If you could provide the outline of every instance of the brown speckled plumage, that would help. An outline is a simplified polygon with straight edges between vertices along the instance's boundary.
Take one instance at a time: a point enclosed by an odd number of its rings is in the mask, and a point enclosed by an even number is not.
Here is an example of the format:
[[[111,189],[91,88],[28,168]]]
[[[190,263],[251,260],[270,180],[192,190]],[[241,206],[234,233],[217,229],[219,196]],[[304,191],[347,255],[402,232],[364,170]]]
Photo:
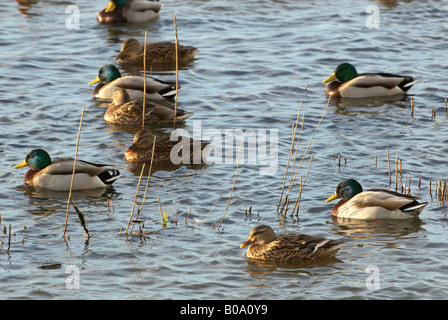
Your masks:
[[[175,63],[176,54],[175,49],[175,42],[153,42],[146,45],[146,63],[149,65]],[[113,60],[118,60],[120,63],[135,64],[143,65],[144,55],[144,44],[139,43],[139,41],[133,38],[124,41],[122,44],[120,54]],[[178,54],[179,64],[184,64],[192,60],[197,53],[199,52],[197,48],[189,46],[178,45]]]
[[[151,162],[152,151],[154,139],[154,135],[150,129],[142,129],[135,134],[132,145],[125,151],[125,159],[130,162]],[[171,151],[180,158],[184,153],[180,149],[182,140],[176,140],[172,141],[169,136],[162,136],[156,135],[156,144],[154,148],[154,162],[165,161],[172,161],[171,156]],[[199,164],[203,163],[203,154],[208,151],[209,144],[186,137],[181,137],[183,139],[187,139],[188,145],[186,146],[190,147],[190,153],[188,158],[186,158],[183,164],[187,164],[185,162],[192,164]]]
[[[290,261],[321,258],[334,258],[338,251],[345,242],[341,241],[325,239],[325,238],[301,234],[292,234],[286,233],[276,235],[270,226],[265,225],[261,225],[252,229],[249,237],[241,246],[241,248],[251,245],[247,251],[246,257],[250,259],[265,261]]]
[[[143,116],[143,99],[130,100],[129,96],[125,89],[119,88],[114,91],[113,101],[110,105],[104,116],[105,121],[112,124],[133,125],[141,125]],[[152,101],[145,100],[145,124],[155,124],[172,123],[174,119],[175,111],[172,109],[156,103]],[[176,121],[182,121],[188,118],[191,114],[177,108],[177,114]]]

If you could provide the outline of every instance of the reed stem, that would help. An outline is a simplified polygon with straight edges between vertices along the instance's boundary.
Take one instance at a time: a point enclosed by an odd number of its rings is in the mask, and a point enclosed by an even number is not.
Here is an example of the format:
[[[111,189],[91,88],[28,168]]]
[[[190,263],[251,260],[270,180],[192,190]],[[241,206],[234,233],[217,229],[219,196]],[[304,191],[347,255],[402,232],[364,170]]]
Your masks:
[[[145,119],[146,111],[145,113],[146,103],[146,56],[147,38],[147,31],[145,31],[144,51],[143,59],[144,79],[143,98],[142,102],[143,104],[142,123],[142,129],[144,129],[145,125]]]
[[[177,112],[178,98],[178,67],[179,69],[178,62],[178,43],[177,24],[176,15],[174,12],[174,19],[175,39],[175,48],[176,76],[176,85],[175,83],[176,89],[175,97],[174,116],[174,121],[173,128],[176,129]]]
[[[85,106],[83,106],[81,114],[81,117],[78,132],[77,140],[76,144],[75,155],[72,174],[69,192],[69,197],[68,197],[66,214],[64,228],[63,234],[63,238],[65,239],[66,229],[68,220],[68,216],[70,205],[75,173],[76,169],[76,165],[79,147],[79,143],[82,125],[85,108]]]

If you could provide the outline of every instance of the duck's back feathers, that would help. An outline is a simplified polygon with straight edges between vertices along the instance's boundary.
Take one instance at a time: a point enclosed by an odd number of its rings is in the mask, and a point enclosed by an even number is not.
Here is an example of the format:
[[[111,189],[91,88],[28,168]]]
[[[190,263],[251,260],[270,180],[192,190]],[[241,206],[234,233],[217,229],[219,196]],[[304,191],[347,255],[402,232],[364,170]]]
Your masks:
[[[111,100],[116,89],[121,88],[126,89],[129,95],[131,100],[137,99],[143,97],[143,90],[145,82],[143,77],[134,75],[128,75],[116,79],[113,81],[106,84],[101,83],[97,85],[93,94],[95,98]],[[146,77],[146,97],[153,99],[173,98],[176,93],[175,84],[159,80],[151,77]]]
[[[343,63],[337,67],[334,73],[328,78],[323,81],[325,83],[329,82],[326,87],[325,91],[327,95],[338,98],[361,98],[386,96],[403,95],[409,90],[416,81],[410,76],[402,76],[389,73],[366,73],[358,74],[354,66],[347,63]]]
[[[24,182],[30,185],[47,188],[52,190],[67,191],[69,190],[72,176],[74,160],[69,158],[61,158],[53,160],[52,164],[38,171],[31,169],[24,178]],[[76,163],[76,168],[73,185],[73,190],[88,189],[101,188],[111,184],[120,177],[120,173],[118,170],[107,168],[108,165],[91,163],[86,161],[78,160]]]
[[[275,240],[266,245],[262,246],[252,245],[248,250],[246,254],[246,258],[258,260],[269,261],[275,260],[288,261],[321,258],[335,258],[337,251],[346,243],[308,235],[298,234],[278,234]]]
[[[176,62],[176,46],[174,42],[153,42],[146,45],[146,64],[153,66],[159,64],[172,64]],[[124,41],[122,44],[120,54],[113,60],[117,60],[121,63],[128,64],[137,64],[143,66],[145,55],[144,44],[142,44],[135,39],[131,38]],[[193,59],[195,55],[199,52],[197,48],[190,46],[179,45],[177,47],[177,54],[178,60],[181,65],[186,63]]]
[[[362,192],[356,195],[348,201],[341,200],[339,204],[333,209],[333,215],[343,218],[350,218],[370,220],[375,219],[406,219],[418,217],[427,203],[420,203],[417,201],[418,197],[402,194],[387,190],[377,189],[373,189]]]
[[[98,21],[103,23],[132,22],[138,23],[147,21],[156,18],[162,7],[162,3],[153,1],[145,0],[125,0],[125,6],[123,7],[116,6],[113,11],[108,11],[109,6],[103,9],[98,13],[97,18]]]
[[[320,237],[302,234],[295,234],[285,233],[276,235],[270,226],[264,225],[260,225],[252,229],[249,237],[240,247],[250,246],[246,253],[246,258],[262,261],[271,261],[284,262],[308,259],[330,258],[334,258],[338,250],[346,243],[342,241],[332,240]]]

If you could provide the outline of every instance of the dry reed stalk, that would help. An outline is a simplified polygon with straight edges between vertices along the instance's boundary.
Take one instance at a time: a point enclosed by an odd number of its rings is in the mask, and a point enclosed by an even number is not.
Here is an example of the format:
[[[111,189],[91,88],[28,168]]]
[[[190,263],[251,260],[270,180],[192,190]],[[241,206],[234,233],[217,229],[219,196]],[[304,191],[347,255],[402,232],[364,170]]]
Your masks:
[[[299,134],[298,140],[296,144],[294,156],[293,167],[292,165],[291,171],[290,180],[288,188],[288,193],[291,188],[292,188],[293,176],[296,163],[297,155],[299,147],[299,144],[301,137],[304,125],[304,115],[302,115],[302,121],[301,128]]]
[[[419,190],[421,186],[421,176],[419,176],[418,185]]]
[[[283,182],[280,198],[278,203],[277,212],[280,205],[282,199],[286,181],[291,155],[294,149],[294,145],[295,137],[298,125],[298,121],[300,117],[300,114],[302,102],[300,102],[299,109],[296,119],[296,123],[292,125],[292,138],[289,155],[285,171],[285,174]]]
[[[429,193],[432,199],[431,184],[432,186],[431,181],[429,178]]]
[[[435,108],[436,107],[432,106],[431,119],[435,119],[436,117],[436,113]]]
[[[411,116],[413,119],[414,106],[413,102],[413,98],[411,98]]]
[[[150,166],[147,180],[145,190],[143,197],[142,202],[138,211],[137,212],[136,218],[134,220],[138,219],[140,213],[142,209],[146,198],[147,192],[149,185],[150,177],[151,175],[153,162],[154,152],[156,142],[156,138],[157,136],[155,134],[154,138],[152,150]],[[135,223],[134,223],[131,229],[131,233],[133,230],[133,226],[134,228]]]
[[[174,121],[173,128],[176,129],[177,110],[178,98],[178,41],[177,28],[176,15],[174,12],[174,19],[175,39],[175,48],[176,76],[176,90],[175,97],[174,116]]]
[[[375,156],[375,168],[377,168],[377,156]]]
[[[135,195],[131,212],[128,222],[125,232],[125,234],[128,234],[128,230],[131,220],[132,222],[133,214],[134,210],[138,194],[138,193],[140,186],[143,173],[145,167],[145,163],[143,163],[143,164],[140,175],[136,191]]]
[[[301,197],[302,191],[308,175],[311,165],[313,159],[314,153],[312,153],[311,156],[309,164],[303,182],[300,187],[299,194],[294,205],[294,208],[291,214],[294,214],[294,210],[296,213],[296,217],[298,214]]]
[[[146,102],[146,56],[147,38],[147,31],[145,31],[144,51],[143,60],[144,78],[143,98],[142,103],[143,101],[142,125],[142,129],[144,129],[145,125],[145,116],[146,112],[145,111],[146,105],[145,100]]]
[[[210,215],[219,199],[220,199],[221,195],[220,194],[214,203],[211,209],[204,219],[200,226],[201,228],[202,226],[209,215]]]
[[[231,198],[236,181],[238,173],[239,167],[240,158],[242,145],[243,144],[243,140],[241,140],[240,145],[238,158],[236,170],[233,183],[230,194],[229,193],[229,198],[227,202],[226,208],[223,216],[217,229],[219,232],[219,230],[224,219],[227,213]]]
[[[188,213],[188,214],[185,220],[186,225],[187,224],[191,211],[191,206]]]
[[[77,159],[79,147],[79,143],[81,131],[83,119],[85,108],[85,106],[83,106],[81,114],[81,117],[78,132],[77,141],[76,145],[74,162],[71,180],[68,199],[67,203],[67,207],[65,221],[63,234],[63,238],[65,239],[66,229],[68,220],[68,216],[70,205],[73,186]]]
[[[300,168],[308,151],[312,141],[313,141],[315,135],[328,109],[331,96],[330,98],[329,96],[326,107],[320,119],[312,136],[308,144],[297,169],[293,179],[292,178],[292,182],[290,182],[290,187],[287,193],[288,195],[296,178]]]
[[[391,169],[390,164],[389,151],[388,147],[386,147],[387,155],[388,164],[389,172],[389,185],[391,185]]]
[[[399,153],[398,150],[396,154],[395,165],[395,182],[396,180],[395,187],[395,191],[397,191],[398,185],[398,159]]]
[[[157,195],[157,199],[160,213],[162,222],[163,225],[164,217],[163,219],[163,214],[160,201],[159,196],[157,193],[156,197]]]
[[[409,171],[409,181],[408,190],[408,194],[412,193],[411,192],[411,174]]]

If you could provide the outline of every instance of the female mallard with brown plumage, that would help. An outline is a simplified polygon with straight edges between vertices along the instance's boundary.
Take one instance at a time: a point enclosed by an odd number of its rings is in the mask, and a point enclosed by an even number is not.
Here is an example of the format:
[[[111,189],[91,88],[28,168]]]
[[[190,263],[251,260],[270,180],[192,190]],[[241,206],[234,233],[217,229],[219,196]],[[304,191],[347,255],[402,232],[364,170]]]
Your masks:
[[[143,118],[143,99],[139,99],[131,100],[125,89],[119,88],[114,91],[113,101],[105,113],[104,117],[105,121],[112,124],[131,125],[141,125]],[[145,124],[157,124],[170,123],[174,121],[175,113],[173,109],[160,105],[154,103],[154,101],[145,100]],[[183,110],[177,109],[177,113],[176,120],[183,121],[192,115],[191,113],[187,113]]]
[[[358,74],[356,68],[352,65],[348,63],[343,63],[338,66],[332,75],[323,81],[323,83],[328,83],[325,90],[326,95],[337,98],[361,98],[387,96],[402,95],[406,93],[412,86],[415,82],[411,76],[401,76],[388,73],[364,73]]]
[[[413,196],[382,189],[374,189],[363,191],[362,187],[355,179],[349,179],[339,183],[334,194],[325,201],[328,202],[338,198],[343,199],[335,205],[332,211],[332,215],[342,218],[361,219],[369,220],[376,219],[406,219],[417,218],[427,203],[420,203],[417,201],[420,197]]]
[[[154,147],[154,156],[153,161],[163,161],[170,162],[176,165],[181,164],[200,164],[205,163],[205,157],[212,146],[207,143],[186,137],[181,137],[182,140],[178,143],[176,135],[176,141],[172,141],[170,136],[160,136],[156,135],[156,143]],[[142,129],[135,134],[132,145],[125,151],[125,159],[130,162],[151,162],[153,145],[154,143],[154,135],[152,131],[148,129]]]
[[[265,261],[288,261],[323,258],[334,258],[339,250],[345,243],[344,241],[331,240],[320,237],[311,236],[311,235],[285,233],[276,235],[270,226],[263,225],[252,228],[249,238],[239,247],[243,248],[250,245],[246,253],[246,257],[250,259]]]
[[[148,65],[159,64],[172,64],[176,62],[175,42],[153,42],[146,45],[146,62]],[[144,44],[142,44],[137,40],[133,38],[124,41],[121,46],[121,50],[118,56],[113,60],[117,60],[121,63],[132,64],[138,64],[143,66],[144,56]],[[193,59],[195,55],[199,52],[197,48],[190,46],[178,45],[177,52],[178,50],[178,59],[179,65],[185,64]]]
[[[24,176],[23,180],[26,185],[41,187],[52,190],[65,191],[71,190],[70,189],[74,163],[74,159],[68,158],[61,158],[52,160],[47,152],[41,149],[34,149],[26,156],[25,160],[13,167],[18,168],[29,166],[31,167]],[[100,188],[110,186],[120,175],[119,171],[114,169],[108,168],[108,166],[103,164],[97,164],[80,160],[77,159],[72,190],[76,190]]]
[[[162,7],[162,3],[153,1],[145,0],[110,0],[108,6],[100,11],[97,16],[98,21],[107,23],[124,22],[143,22],[148,21],[157,17],[159,12]]]

